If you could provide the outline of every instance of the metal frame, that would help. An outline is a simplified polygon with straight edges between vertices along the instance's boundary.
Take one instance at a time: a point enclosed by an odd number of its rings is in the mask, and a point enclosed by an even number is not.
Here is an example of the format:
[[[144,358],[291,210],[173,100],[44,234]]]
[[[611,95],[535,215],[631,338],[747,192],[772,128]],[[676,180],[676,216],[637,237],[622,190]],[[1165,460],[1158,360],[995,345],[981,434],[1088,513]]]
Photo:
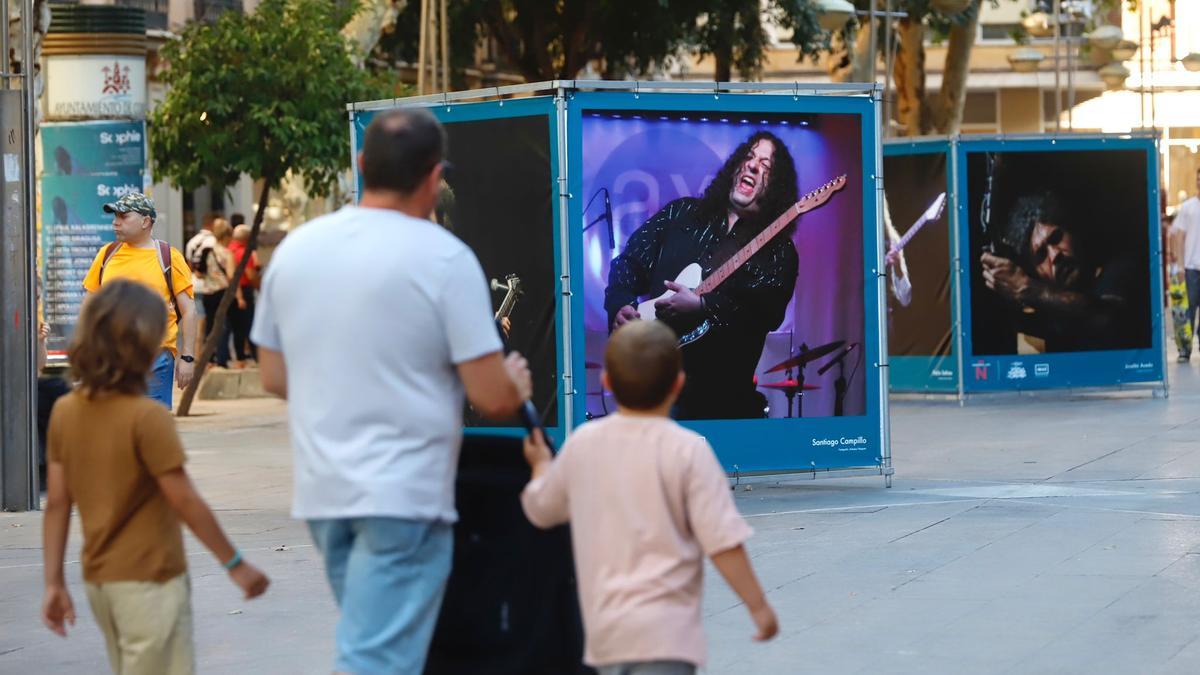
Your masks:
[[[959,256],[958,247],[957,210],[954,206],[957,193],[954,150],[956,139],[952,137],[926,135],[922,136],[884,140],[883,147],[901,148],[906,152],[897,152],[892,156],[931,155],[945,155],[946,188],[948,203],[946,209],[949,237],[948,266],[952,291],[949,308],[951,316],[950,327],[953,337],[954,360],[956,367],[956,381],[953,389],[890,389],[890,395],[905,395],[912,394],[931,399],[944,399],[950,396],[962,401],[962,370],[961,319],[959,315],[958,279]],[[932,149],[925,152],[925,146]]]
[[[1059,146],[1080,151],[1114,149],[1147,151],[1146,161],[1150,174],[1147,178],[1147,206],[1149,249],[1152,270],[1160,269],[1163,254],[1159,232],[1158,194],[1158,151],[1160,136],[1157,130],[1142,130],[1134,132],[1117,134],[1087,133],[1029,134],[972,134],[955,136],[952,140],[956,181],[965,176],[966,166],[960,164],[968,152],[988,151],[987,145],[1013,144],[1012,152],[1038,152],[1053,151]],[[1144,350],[1120,350],[1132,357],[1133,353],[1143,351],[1158,358],[1159,378],[1097,385],[1089,384],[1012,389],[972,390],[966,386],[964,367],[962,401],[976,396],[1021,395],[1049,395],[1067,393],[1097,393],[1147,390],[1165,397],[1169,395],[1169,371],[1166,357],[1165,318],[1161,300],[1163,293],[1161,274],[1153,273],[1150,286],[1151,336],[1152,344]],[[964,317],[960,342],[965,367],[967,357],[966,348],[969,323],[966,319],[970,303],[970,290],[962,288],[971,281],[969,268],[960,264],[957,286],[959,290],[959,314]],[[965,230],[970,224],[969,214],[962,213],[967,204],[957,196],[961,186],[956,185],[955,209],[962,220],[955,230]],[[1115,146],[1137,140],[1152,142],[1148,149],[1143,144],[1121,148]],[[1067,354],[1049,354],[1039,356],[1060,359]],[[960,257],[965,245],[960,234],[958,253]],[[980,356],[992,360],[1011,357]],[[1038,150],[1033,144],[1045,144],[1049,146]],[[1111,142],[1114,147],[1104,148]]]
[[[10,71],[9,4],[5,2],[0,12],[5,28],[0,34],[0,49],[4,60],[0,67],[6,106],[3,123],[7,130],[4,141],[5,155],[15,155],[21,167],[19,180],[10,182],[5,175],[3,218],[0,222],[0,238],[3,244],[0,254],[0,314],[13,317],[14,327],[0,335],[0,421],[0,508],[7,510],[33,510],[39,507],[40,498],[36,483],[38,459],[36,425],[36,313],[34,272],[36,256],[34,137],[36,101],[32,79],[35,68],[33,61],[32,0],[22,0],[20,13],[22,73],[16,75]],[[10,89],[14,79],[20,79],[20,91]]]
[[[349,112],[380,110],[402,107],[427,107],[433,105],[541,94],[564,95],[568,91],[626,91],[651,93],[674,92],[705,93],[755,93],[803,95],[852,95],[875,96],[879,86],[868,83],[786,83],[674,81],[599,80],[553,80],[543,82],[485,88],[427,95],[349,103],[346,107]]]
[[[777,97],[826,96],[833,98],[869,98],[872,113],[865,115],[863,135],[874,139],[875,172],[868,177],[874,182],[875,234],[878,241],[881,231],[882,155],[879,132],[866,129],[870,123],[877,129],[881,119],[882,93],[879,85],[858,83],[838,84],[717,82],[667,82],[556,80],[548,82],[525,84],[421,96],[352,103],[347,106],[351,129],[351,141],[356,148],[359,140],[355,119],[358,113],[406,107],[431,107],[494,102],[501,106],[511,97],[519,97],[514,103],[524,102],[526,97],[553,98],[558,160],[557,171],[552,173],[557,187],[558,250],[561,297],[559,316],[563,329],[560,335],[561,414],[566,416],[559,422],[567,433],[579,422],[574,377],[582,352],[575,340],[582,340],[582,332],[575,329],[576,318],[571,308],[572,295],[580,291],[581,278],[573,274],[576,253],[570,234],[572,210],[575,206],[574,183],[580,179],[570,168],[574,110],[571,102],[579,92],[623,92],[637,98],[643,94],[654,95],[645,100],[662,102],[662,94],[706,94],[718,102],[725,93],[734,96],[749,94]],[[790,476],[828,477],[882,475],[890,488],[893,472],[888,422],[886,333],[880,329],[877,343],[878,403],[880,446],[875,465],[754,472],[755,480],[786,480]],[[874,259],[863,263],[876,278],[876,295],[884,289],[883,254],[874,243],[864,241],[864,246],[874,246]],[[882,311],[877,303],[874,321],[882,322]],[[355,194],[357,198],[358,169],[354,166]],[[743,481],[752,474],[737,472],[738,479]],[[868,200],[869,188],[863,185],[863,198]],[[872,315],[868,302],[864,321]],[[870,397],[870,384],[865,388]]]

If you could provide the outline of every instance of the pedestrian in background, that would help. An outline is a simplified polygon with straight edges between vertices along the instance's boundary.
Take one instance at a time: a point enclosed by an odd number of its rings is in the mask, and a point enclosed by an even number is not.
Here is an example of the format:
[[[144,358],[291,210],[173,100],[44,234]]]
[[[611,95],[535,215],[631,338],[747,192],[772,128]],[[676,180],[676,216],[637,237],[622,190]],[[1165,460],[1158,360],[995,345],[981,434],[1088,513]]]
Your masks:
[[[206,341],[215,328],[217,310],[232,278],[233,258],[227,247],[232,242],[232,226],[222,218],[215,218],[211,224],[211,229],[202,231],[185,249],[193,274],[194,291],[201,301],[205,319],[204,338]],[[227,321],[222,329],[212,363],[227,368],[229,359],[229,326]],[[210,235],[197,241],[205,233]]]
[[[451,233],[428,220],[436,201],[445,150],[445,132],[427,110],[396,110],[378,114],[366,130],[359,162],[364,189],[360,203],[317,219],[291,233],[274,254],[262,285],[252,337],[257,344],[264,389],[287,399],[294,458],[293,516],[304,519],[325,561],[327,577],[341,611],[336,633],[336,671],[355,673],[422,673],[450,569],[456,471],[462,436],[464,395],[484,417],[509,418],[529,395],[531,384],[527,363],[518,353],[503,357],[487,282],[474,253]]]
[[[1193,335],[1198,335],[1197,313],[1200,308],[1200,168],[1195,173],[1196,194],[1182,202],[1169,229],[1171,235],[1183,236],[1182,252],[1176,257],[1182,259],[1184,271],[1188,305],[1187,312],[1188,324]],[[1187,361],[1184,350],[1180,350],[1180,362]],[[1189,337],[1186,354],[1190,356],[1191,341]]]
[[[90,294],[99,291],[104,284],[123,279],[141,283],[157,293],[167,308],[167,327],[163,337],[162,348],[151,369],[147,395],[170,409],[172,405],[172,382],[185,389],[193,378],[196,325],[191,271],[183,254],[166,243],[152,238],[152,230],[157,216],[153,200],[140,193],[128,193],[115,202],[104,204],[103,211],[112,214],[116,241],[105,246],[97,254],[83,282],[85,288]]]
[[[234,344],[235,356],[241,368],[258,359],[256,348],[250,339],[250,333],[255,314],[257,290],[260,284],[260,268],[258,262],[257,252],[252,252],[239,282],[236,292],[236,301],[229,311],[230,328]],[[247,254],[251,230],[250,226],[243,224],[233,227],[233,236],[228,248],[234,266],[238,265]]]
[[[752,532],[735,507],[725,473],[705,439],[670,420],[669,413],[685,383],[675,332],[659,321],[633,321],[617,329],[607,343],[602,383],[617,398],[618,413],[580,427],[566,442],[559,456],[553,461],[539,431],[526,441],[525,453],[533,474],[521,497],[525,513],[533,524],[544,529],[570,522],[585,636],[585,661],[605,675],[691,675],[705,663],[706,652],[701,613],[703,558],[708,557],[746,606],[756,627],[755,640],[770,640],[778,631],[777,620],[754,574],[744,544]]]
[[[82,569],[89,605],[103,634],[112,671],[117,674],[186,674],[194,672],[190,586],[180,524],[181,519],[224,567],[248,599],[262,594],[270,583],[263,573],[247,562],[228,540],[206,503],[195,490],[184,468],[185,455],[170,412],[145,397],[148,373],[159,352],[168,319],[165,306],[154,292],[128,280],[114,280],[85,300],[68,355],[78,388],[56,402],[48,431],[48,495],[43,522],[45,593],[42,612],[44,625],[62,637],[75,621],[75,609],[62,572],[72,504],[78,507],[83,532]]]

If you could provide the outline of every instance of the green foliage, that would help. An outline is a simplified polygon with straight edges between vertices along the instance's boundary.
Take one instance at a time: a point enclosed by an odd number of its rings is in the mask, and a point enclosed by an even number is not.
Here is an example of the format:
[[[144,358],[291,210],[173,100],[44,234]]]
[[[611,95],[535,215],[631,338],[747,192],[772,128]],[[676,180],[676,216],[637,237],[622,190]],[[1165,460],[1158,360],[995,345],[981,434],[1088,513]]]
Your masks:
[[[763,7],[755,0],[458,0],[449,6],[452,65],[457,72],[472,64],[477,36],[486,33],[498,43],[502,57],[530,81],[575,78],[590,61],[600,61],[603,77],[647,76],[660,67],[669,67],[682,52],[690,51],[715,55],[747,78],[760,73],[770,46],[765,26],[769,20],[792,33],[799,57],[814,56],[828,47],[829,37],[817,24],[817,11],[812,0],[768,0]],[[395,29],[383,38],[374,55],[384,64],[400,60],[415,63],[417,59],[420,3],[410,0],[398,19]]]
[[[351,16],[355,6],[321,0],[263,0],[252,15],[226,11],[214,24],[189,23],[178,40],[165,45],[161,53],[165,66],[160,76],[168,90],[165,98],[150,115],[149,130],[154,171],[186,191],[207,183],[223,187],[235,183],[241,173],[268,180],[268,187],[275,188],[288,171],[304,177],[313,195],[326,195],[350,160],[345,103],[391,96],[388,83],[374,79],[354,64],[348,43],[338,32]]]

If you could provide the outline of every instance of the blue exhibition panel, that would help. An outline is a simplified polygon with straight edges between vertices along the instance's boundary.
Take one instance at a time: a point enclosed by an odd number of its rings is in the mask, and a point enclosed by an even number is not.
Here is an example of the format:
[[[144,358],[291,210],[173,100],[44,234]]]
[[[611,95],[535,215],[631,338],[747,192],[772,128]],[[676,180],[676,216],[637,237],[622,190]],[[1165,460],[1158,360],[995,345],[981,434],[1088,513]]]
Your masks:
[[[957,277],[954,273],[958,227],[953,175],[953,146],[949,139],[888,140],[883,146],[885,206],[898,234],[911,236],[911,242],[905,248],[907,275],[910,280],[908,296],[903,298],[895,289],[895,280],[888,276],[889,292],[886,298],[889,354],[889,385],[892,392],[958,393],[960,382],[958,344],[959,321]],[[948,204],[942,213],[926,222],[919,219],[939,195],[945,195]],[[909,232],[918,227],[925,228],[918,232]]]
[[[956,149],[957,183],[963,196],[958,201],[961,305],[964,353],[964,389],[971,392],[1114,386],[1163,382],[1164,374],[1162,259],[1160,232],[1157,155],[1153,137],[1127,135],[1043,138],[961,138]]]

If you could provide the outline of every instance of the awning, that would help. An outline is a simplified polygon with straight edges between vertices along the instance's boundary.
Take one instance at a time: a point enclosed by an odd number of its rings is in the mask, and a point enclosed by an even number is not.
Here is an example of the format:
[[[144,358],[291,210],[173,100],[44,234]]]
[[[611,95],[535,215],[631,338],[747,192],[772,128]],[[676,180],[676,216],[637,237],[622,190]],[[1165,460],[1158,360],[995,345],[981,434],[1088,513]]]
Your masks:
[[[1097,130],[1108,133],[1123,133],[1146,127],[1168,128],[1185,127],[1200,127],[1200,91],[1156,91],[1153,95],[1148,91],[1143,95],[1135,90],[1106,91],[1100,96],[1080,103],[1072,109],[1072,127],[1076,130]],[[1065,129],[1069,116],[1065,110],[1059,119]]]

